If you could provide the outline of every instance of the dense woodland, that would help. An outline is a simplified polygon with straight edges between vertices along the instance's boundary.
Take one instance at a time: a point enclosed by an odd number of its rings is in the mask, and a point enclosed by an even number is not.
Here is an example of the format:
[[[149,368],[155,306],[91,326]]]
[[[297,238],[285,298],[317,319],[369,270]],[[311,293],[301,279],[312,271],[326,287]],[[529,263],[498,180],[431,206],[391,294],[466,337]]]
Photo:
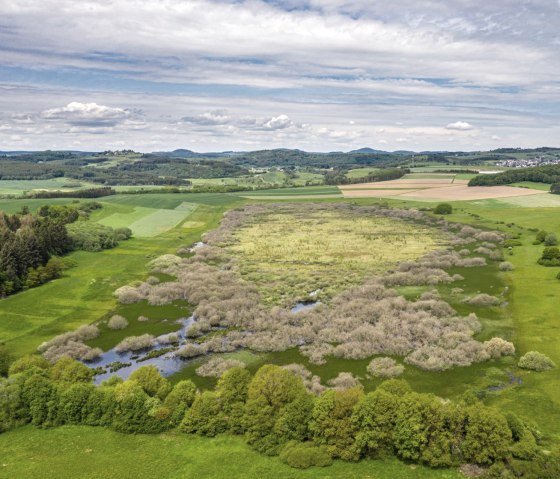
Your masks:
[[[348,178],[346,174],[348,170],[336,170],[327,172],[324,176],[324,180],[325,184],[332,185],[355,184],[360,183],[385,181],[394,180],[402,177],[408,173],[410,173],[410,170],[405,168],[383,168],[358,178]]]

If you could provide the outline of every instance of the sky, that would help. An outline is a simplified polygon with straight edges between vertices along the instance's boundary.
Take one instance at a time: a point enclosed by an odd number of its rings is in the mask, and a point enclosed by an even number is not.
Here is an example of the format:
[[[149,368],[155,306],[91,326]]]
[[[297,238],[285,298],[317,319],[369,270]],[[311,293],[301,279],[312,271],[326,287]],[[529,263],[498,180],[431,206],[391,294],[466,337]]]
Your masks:
[[[0,150],[74,149],[92,151],[129,148],[145,152],[183,148],[199,151],[252,150],[278,148],[298,148],[309,151],[346,151],[363,147],[387,150],[483,150],[504,147],[560,146],[560,0],[442,0],[338,0],[1,0],[0,5]]]

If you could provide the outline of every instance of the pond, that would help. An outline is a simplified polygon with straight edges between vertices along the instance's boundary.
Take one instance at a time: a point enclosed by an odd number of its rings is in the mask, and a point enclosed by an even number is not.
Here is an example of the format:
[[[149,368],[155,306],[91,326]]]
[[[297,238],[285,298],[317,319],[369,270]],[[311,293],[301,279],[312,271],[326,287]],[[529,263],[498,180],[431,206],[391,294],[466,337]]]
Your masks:
[[[304,302],[296,303],[297,304],[289,310],[293,313],[296,313],[307,310],[312,309],[322,304],[319,300],[314,302],[308,302],[302,303]]]
[[[138,351],[117,352],[115,348],[103,353],[100,357],[93,361],[84,362],[86,365],[94,369],[102,367],[104,371],[94,377],[94,383],[97,384],[115,375],[119,376],[125,379],[133,372],[141,366],[152,365],[156,367],[164,377],[169,376],[179,371],[191,362],[174,356],[174,351],[178,345],[186,343],[186,333],[189,327],[193,324],[194,320],[193,316],[186,318],[181,318],[176,323],[181,326],[177,333],[179,341],[173,345],[163,341],[159,342],[157,338],[162,339],[167,335],[157,337],[154,346]],[[156,357],[151,357],[156,351],[162,351],[162,354]]]

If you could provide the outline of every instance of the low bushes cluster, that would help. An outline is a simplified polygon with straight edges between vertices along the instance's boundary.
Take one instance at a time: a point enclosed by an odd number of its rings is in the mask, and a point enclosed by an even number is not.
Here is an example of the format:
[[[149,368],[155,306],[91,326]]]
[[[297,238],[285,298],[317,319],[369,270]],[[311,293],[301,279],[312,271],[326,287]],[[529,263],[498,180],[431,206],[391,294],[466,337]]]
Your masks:
[[[548,246],[544,248],[541,258],[538,260],[538,264],[545,266],[560,266],[560,249],[555,246]]]
[[[99,348],[92,348],[83,343],[85,341],[90,340],[99,336],[99,329],[94,325],[86,325],[79,328],[75,331],[65,333],[55,337],[48,341],[43,343],[38,347],[38,351],[49,361],[54,362],[65,356],[82,360],[93,360],[100,356],[103,351]]]
[[[99,251],[117,246],[119,241],[129,239],[132,235],[132,231],[128,228],[120,228],[114,229],[108,226],[102,225],[98,223],[86,222],[76,222],[67,226],[68,234],[75,249],[81,249],[87,251]]]
[[[368,373],[375,377],[387,378],[391,378],[399,376],[404,372],[404,366],[397,363],[394,359],[387,357],[374,358],[368,365],[367,368]]]

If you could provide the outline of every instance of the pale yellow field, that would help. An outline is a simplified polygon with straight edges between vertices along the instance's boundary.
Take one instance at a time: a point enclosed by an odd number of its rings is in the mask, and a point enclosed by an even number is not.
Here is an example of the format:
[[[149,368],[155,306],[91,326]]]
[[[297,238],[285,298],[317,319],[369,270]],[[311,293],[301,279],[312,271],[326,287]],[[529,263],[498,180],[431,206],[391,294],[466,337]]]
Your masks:
[[[422,201],[448,201],[477,200],[497,198],[504,198],[543,195],[542,191],[508,186],[478,187],[468,187],[468,180],[455,180],[448,178],[425,179],[419,178],[403,178],[396,180],[381,182],[347,185],[339,187],[344,197],[352,198],[363,197],[394,197]]]
[[[256,284],[263,295],[264,303],[292,304],[299,299],[305,299],[311,291],[319,290],[327,297],[351,285],[360,284],[366,276],[384,271],[403,261],[418,258],[446,241],[438,230],[421,225],[378,216],[355,214],[350,210],[333,210],[317,209],[311,205],[301,204],[300,208],[291,208],[283,212],[259,215],[235,232],[236,241],[225,248],[237,258],[237,266],[243,278]]]

